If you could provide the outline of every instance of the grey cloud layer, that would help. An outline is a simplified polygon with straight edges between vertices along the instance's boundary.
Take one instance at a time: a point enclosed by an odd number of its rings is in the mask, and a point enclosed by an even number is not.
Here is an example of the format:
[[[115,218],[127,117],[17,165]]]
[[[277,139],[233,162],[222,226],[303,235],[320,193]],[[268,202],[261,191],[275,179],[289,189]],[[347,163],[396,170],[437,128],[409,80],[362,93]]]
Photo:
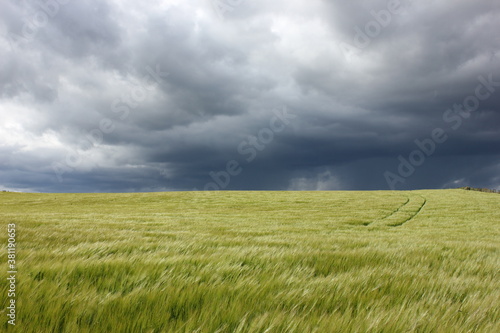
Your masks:
[[[230,179],[227,189],[388,189],[384,172],[397,172],[399,155],[406,157],[416,148],[413,140],[428,138],[436,127],[445,129],[449,138],[398,187],[402,189],[465,186],[500,187],[500,86],[455,131],[443,119],[444,112],[474,93],[480,75],[500,83],[500,3],[493,1],[380,1],[241,1],[219,16],[211,1],[157,1],[147,5],[129,1],[44,1],[4,1],[0,13],[0,138],[0,186],[9,189],[53,192],[191,190],[215,181],[208,173],[225,171],[227,162],[236,159],[243,171]],[[286,107],[296,117],[259,150],[275,111]],[[251,136],[257,137],[256,158],[250,162],[237,148]]]

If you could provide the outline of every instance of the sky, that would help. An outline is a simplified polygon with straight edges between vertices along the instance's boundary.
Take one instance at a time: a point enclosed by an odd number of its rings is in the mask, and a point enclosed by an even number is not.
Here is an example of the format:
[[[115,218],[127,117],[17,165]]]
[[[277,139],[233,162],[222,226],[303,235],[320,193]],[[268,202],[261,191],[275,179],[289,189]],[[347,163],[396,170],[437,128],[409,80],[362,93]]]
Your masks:
[[[398,190],[452,188],[466,186],[500,189],[500,4],[497,0],[352,1],[298,0],[170,0],[141,2],[128,0],[103,1],[91,0],[5,0],[0,3],[0,190],[35,192],[129,192],[214,190]]]

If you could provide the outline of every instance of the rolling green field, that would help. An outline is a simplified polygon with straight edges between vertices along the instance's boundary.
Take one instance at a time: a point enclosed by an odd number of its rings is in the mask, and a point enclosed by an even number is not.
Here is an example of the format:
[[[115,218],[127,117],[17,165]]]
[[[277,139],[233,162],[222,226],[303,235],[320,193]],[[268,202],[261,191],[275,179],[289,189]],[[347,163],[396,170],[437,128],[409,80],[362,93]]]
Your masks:
[[[16,326],[7,325],[8,286],[5,279],[8,269],[5,258],[2,262],[1,309],[0,331],[25,332],[387,332],[500,332],[500,195],[462,190],[436,190],[432,191],[317,192],[189,192],[110,194],[48,194],[0,193],[0,240],[6,257],[8,223],[16,224],[17,253]]]

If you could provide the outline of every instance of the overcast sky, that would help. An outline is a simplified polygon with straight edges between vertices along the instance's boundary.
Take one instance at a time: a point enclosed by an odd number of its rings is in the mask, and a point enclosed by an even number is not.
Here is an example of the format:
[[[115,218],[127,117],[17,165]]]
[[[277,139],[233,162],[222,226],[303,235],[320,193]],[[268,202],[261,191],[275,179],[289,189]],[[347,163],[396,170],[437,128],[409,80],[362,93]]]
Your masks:
[[[327,0],[200,0],[116,1],[86,0],[5,0],[0,5],[0,189],[43,192],[113,192],[221,189],[228,190],[350,190],[442,188],[470,186],[500,189],[500,2],[496,0],[361,1]]]

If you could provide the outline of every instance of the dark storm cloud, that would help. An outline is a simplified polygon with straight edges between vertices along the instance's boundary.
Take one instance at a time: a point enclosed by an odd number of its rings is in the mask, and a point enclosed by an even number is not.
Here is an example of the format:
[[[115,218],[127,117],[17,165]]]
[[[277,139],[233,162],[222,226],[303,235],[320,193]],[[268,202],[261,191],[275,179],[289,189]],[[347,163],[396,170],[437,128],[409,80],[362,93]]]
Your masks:
[[[468,186],[500,188],[500,52],[500,4],[493,1],[275,1],[230,2],[222,11],[215,1],[156,1],[146,4],[127,1],[90,1],[45,0],[39,1],[6,1],[1,5],[0,92],[0,153],[0,183],[2,188],[45,192],[190,190],[194,188],[249,189],[389,189],[385,175],[389,172],[398,177],[399,158],[417,157],[415,139],[426,143],[435,129],[442,129],[447,138],[444,143],[434,143],[434,151],[407,176],[400,178],[395,188],[434,188]],[[487,95],[473,112],[446,113],[456,105],[469,102],[481,83],[480,96]]]

